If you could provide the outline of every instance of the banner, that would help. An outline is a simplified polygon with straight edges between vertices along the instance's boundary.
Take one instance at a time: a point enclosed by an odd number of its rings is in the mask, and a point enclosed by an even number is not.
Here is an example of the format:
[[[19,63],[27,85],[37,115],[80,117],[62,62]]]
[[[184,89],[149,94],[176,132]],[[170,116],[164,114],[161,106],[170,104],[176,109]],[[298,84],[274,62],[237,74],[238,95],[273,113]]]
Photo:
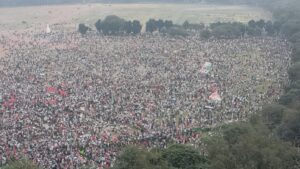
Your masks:
[[[222,100],[219,94],[218,95],[218,91],[213,92],[209,97],[209,100],[216,101],[218,102]]]

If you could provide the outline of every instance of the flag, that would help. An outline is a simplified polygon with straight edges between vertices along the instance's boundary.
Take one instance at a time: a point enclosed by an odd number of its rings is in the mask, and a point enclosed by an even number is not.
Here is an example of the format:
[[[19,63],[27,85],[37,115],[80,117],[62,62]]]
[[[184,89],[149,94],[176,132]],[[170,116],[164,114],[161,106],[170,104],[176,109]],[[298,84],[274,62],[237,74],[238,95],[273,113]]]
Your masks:
[[[46,88],[47,93],[56,93],[57,91],[58,90],[54,87],[51,86]]]
[[[61,97],[66,97],[67,95],[67,94],[63,89],[59,89],[58,91],[59,95],[63,96]]]
[[[215,101],[219,101],[218,102],[222,100],[219,94],[218,95],[218,91],[213,92],[209,97],[209,100]]]
[[[212,69],[212,63],[209,62],[205,62],[201,69],[200,68],[200,72],[204,74],[208,74]]]

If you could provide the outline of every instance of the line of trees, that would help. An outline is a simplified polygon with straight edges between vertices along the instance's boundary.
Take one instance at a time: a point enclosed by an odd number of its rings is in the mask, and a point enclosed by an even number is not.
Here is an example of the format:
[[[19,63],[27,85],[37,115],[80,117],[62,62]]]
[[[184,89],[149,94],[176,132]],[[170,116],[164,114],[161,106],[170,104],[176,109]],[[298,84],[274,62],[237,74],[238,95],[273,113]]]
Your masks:
[[[129,34],[138,34],[141,32],[142,26],[140,22],[141,21],[136,20],[132,21],[127,21],[124,19],[114,15],[109,15],[111,16],[107,16],[103,21],[99,20],[95,23],[95,26],[98,32],[100,32],[106,35],[118,35],[126,33]]]
[[[146,32],[151,33],[158,32],[162,34],[174,36],[187,36],[194,32],[200,32],[201,36],[206,39],[211,37],[218,38],[238,38],[244,36],[258,36],[267,35],[271,36],[279,34],[281,26],[280,22],[274,22],[262,20],[256,21],[252,20],[247,23],[249,24],[244,24],[240,22],[219,22],[213,23],[206,27],[203,23],[198,24],[194,23],[192,24],[186,21],[181,25],[175,24],[170,20],[154,19],[149,19],[146,23],[145,28]],[[103,21],[99,19],[95,24],[96,30],[100,33],[107,35],[117,35],[132,34],[136,35],[141,33],[142,26],[139,20],[128,21],[115,15],[111,15],[106,17]],[[88,30],[92,30],[83,24],[80,24],[78,31],[82,34],[86,34]],[[298,38],[300,35],[298,33]],[[293,36],[294,38],[297,36]]]
[[[140,22],[141,21],[135,20],[131,21],[127,21],[124,19],[114,15],[108,15],[103,21],[99,19],[95,24],[95,27],[98,32],[103,34],[106,35],[114,35],[133,34],[137,34],[141,33],[142,26]],[[82,35],[86,34],[88,30],[92,30],[84,24],[80,23],[82,24],[79,24],[78,30]]]

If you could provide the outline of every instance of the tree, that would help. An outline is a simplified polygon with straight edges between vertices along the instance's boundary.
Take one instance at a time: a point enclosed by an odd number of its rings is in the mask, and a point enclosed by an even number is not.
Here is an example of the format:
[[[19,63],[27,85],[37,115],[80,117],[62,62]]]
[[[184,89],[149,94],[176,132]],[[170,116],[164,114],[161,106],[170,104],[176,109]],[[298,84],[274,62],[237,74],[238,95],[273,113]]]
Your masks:
[[[264,28],[266,24],[264,20],[262,19],[260,19],[260,20],[256,22],[257,27],[261,28],[260,29]]]
[[[151,33],[157,30],[156,23],[157,22],[153,19],[149,19],[146,24],[146,32],[151,32]]]
[[[175,168],[182,169],[196,169],[196,168],[200,169],[200,165],[204,169],[203,167],[207,165],[207,159],[203,156],[198,153],[200,152],[196,150],[192,147],[185,145],[172,145],[163,151],[162,155],[165,160],[169,163],[169,165]]]
[[[133,31],[133,23],[130,21],[126,21],[124,25],[125,32],[128,34],[132,33]]]
[[[265,26],[265,29],[268,34],[269,36],[270,34],[270,36],[275,34],[275,30],[273,26],[273,23],[270,21],[268,21]]]
[[[84,25],[86,24],[79,24],[79,26],[78,30],[82,35],[86,34],[86,33],[89,29],[90,28]]]
[[[248,23],[248,26],[252,28],[255,28],[256,26],[256,22],[254,20],[250,20]]]
[[[300,20],[293,19],[289,19],[288,21],[284,23],[281,27],[281,32],[287,36],[287,37],[291,37],[294,34],[300,31]]]
[[[288,71],[289,76],[290,80],[294,81],[299,80],[300,80],[300,62],[297,62],[293,65],[292,65]]]
[[[101,25],[100,27],[103,33],[107,35],[110,34],[115,35],[119,33],[121,33],[125,31],[124,27],[125,25],[125,20],[117,16],[113,15],[110,15],[108,16],[102,21],[100,25]]]
[[[189,29],[189,25],[190,25],[188,21],[187,20],[183,23],[182,27],[183,25],[183,28],[188,29]]]
[[[286,114],[285,118],[283,122],[279,127],[278,131],[278,135],[282,140],[290,142],[296,146],[300,147],[300,112],[298,111],[291,111],[290,113]]]
[[[261,36],[262,33],[260,29],[255,27],[256,28],[250,27],[248,26],[246,29],[247,34],[250,36]]]
[[[273,27],[276,34],[277,32],[277,35],[280,31],[281,27],[283,23],[279,22],[280,21],[276,21],[273,23]]]
[[[142,26],[140,22],[138,20],[134,20],[132,24],[132,31],[134,34],[138,34],[141,33]]]
[[[214,25],[211,25],[212,29],[212,35],[217,38],[237,38],[243,35],[245,29],[243,24],[241,23],[236,22],[232,23],[218,23]]]
[[[298,43],[299,45],[300,41],[300,31],[295,33],[288,39],[293,43]],[[299,47],[299,46],[298,45],[298,47]]]
[[[167,35],[176,36],[188,36],[188,32],[184,29],[180,27],[170,27],[168,30],[167,28],[165,33],[169,34]]]
[[[295,88],[291,89],[286,93],[280,97],[279,102],[280,103],[287,106],[297,108],[299,107],[300,91],[300,89],[293,89]]]
[[[211,36],[211,32],[207,29],[204,30],[200,32],[201,37],[205,39],[209,39]]]
[[[296,42],[298,43],[294,43],[292,51],[292,60],[293,62],[297,62],[300,61],[300,42]],[[300,40],[300,37],[299,38]]]
[[[164,22],[164,26],[168,29],[172,27],[173,27],[173,22],[171,20],[167,20]]]
[[[98,32],[102,32],[102,27],[101,20],[98,20],[95,24],[95,26]]]
[[[169,168],[166,163],[161,156],[161,153],[156,151],[149,152],[143,149],[135,147],[127,147],[127,148],[123,150],[119,156],[117,158],[114,167],[111,169],[169,169]]]
[[[156,21],[156,27],[157,27],[160,32],[161,30],[165,25],[164,21],[162,19],[158,19],[160,20]]]
[[[220,134],[216,134],[205,142],[207,142],[208,159],[213,169],[283,169],[287,168],[291,169],[295,169],[299,166],[300,154],[292,147],[287,144],[283,143],[275,138],[271,137],[268,131],[262,124],[257,125],[252,125],[248,123],[237,123],[224,126]]]
[[[268,129],[273,129],[281,124],[283,117],[284,113],[286,109],[284,106],[277,104],[272,104],[267,106],[262,109],[262,119],[265,124],[270,128]]]

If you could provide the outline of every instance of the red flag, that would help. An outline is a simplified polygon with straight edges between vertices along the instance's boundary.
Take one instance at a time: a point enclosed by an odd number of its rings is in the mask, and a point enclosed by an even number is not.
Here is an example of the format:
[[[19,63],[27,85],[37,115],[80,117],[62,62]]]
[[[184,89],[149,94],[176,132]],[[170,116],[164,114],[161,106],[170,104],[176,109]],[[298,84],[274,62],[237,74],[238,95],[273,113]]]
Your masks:
[[[59,95],[63,96],[61,97],[66,97],[67,95],[67,94],[64,90],[60,89],[61,90],[58,90]]]
[[[57,91],[58,90],[54,87],[50,87],[52,86],[46,88],[47,93],[56,93]]]

